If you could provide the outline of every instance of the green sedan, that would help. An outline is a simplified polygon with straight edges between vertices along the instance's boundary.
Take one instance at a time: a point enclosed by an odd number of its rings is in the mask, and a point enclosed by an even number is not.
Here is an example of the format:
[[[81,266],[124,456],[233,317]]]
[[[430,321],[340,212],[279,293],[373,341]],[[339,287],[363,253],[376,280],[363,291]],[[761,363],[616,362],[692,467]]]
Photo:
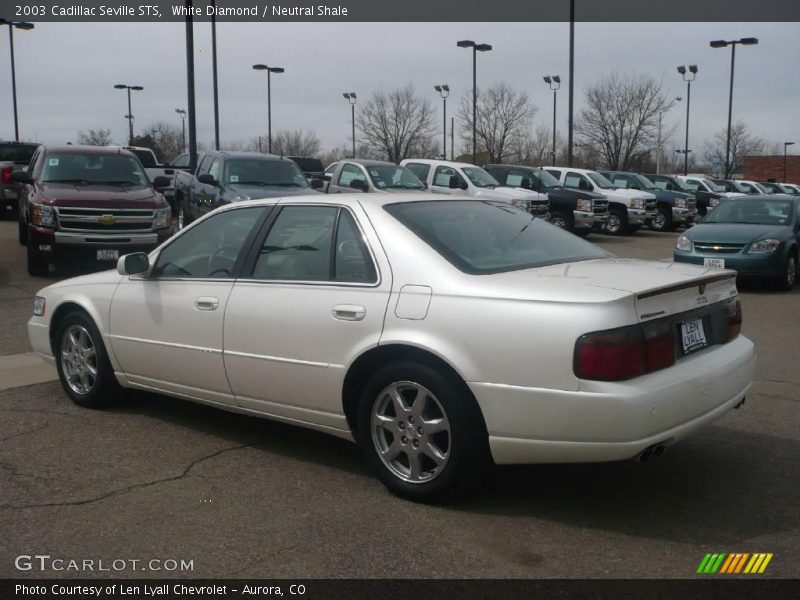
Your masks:
[[[780,289],[789,290],[794,286],[798,275],[798,253],[800,246],[800,199],[774,195],[732,197],[724,200],[697,225],[678,238],[674,254],[675,261],[736,270],[740,276],[766,279],[775,283]]]

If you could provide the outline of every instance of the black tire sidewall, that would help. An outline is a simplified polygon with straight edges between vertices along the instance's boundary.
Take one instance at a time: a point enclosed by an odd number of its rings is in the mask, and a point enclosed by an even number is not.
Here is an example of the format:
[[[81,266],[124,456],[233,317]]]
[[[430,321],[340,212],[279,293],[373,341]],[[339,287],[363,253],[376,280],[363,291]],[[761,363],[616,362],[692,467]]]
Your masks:
[[[358,408],[357,438],[366,460],[386,487],[398,496],[415,501],[431,501],[452,499],[462,495],[484,475],[489,462],[488,438],[479,407],[466,385],[451,375],[421,364],[410,362],[400,362],[387,365],[376,372],[363,389]],[[450,424],[450,455],[444,470],[430,482],[414,484],[401,480],[383,464],[373,444],[371,430],[371,413],[379,393],[389,385],[398,381],[409,381],[417,383],[428,389],[442,405]]]
[[[73,311],[66,315],[58,324],[54,340],[54,352],[58,376],[64,390],[76,405],[88,408],[103,408],[112,404],[116,401],[121,389],[116,379],[101,336],[93,321],[86,313],[79,311]],[[79,325],[85,328],[91,339],[95,349],[98,372],[95,384],[91,391],[86,394],[79,394],[73,391],[67,383],[60,358],[60,350],[63,337],[68,328],[73,325]]]
[[[29,240],[27,240],[27,270],[30,276],[43,276],[47,274],[49,264],[46,258],[37,252],[33,246],[34,244]]]

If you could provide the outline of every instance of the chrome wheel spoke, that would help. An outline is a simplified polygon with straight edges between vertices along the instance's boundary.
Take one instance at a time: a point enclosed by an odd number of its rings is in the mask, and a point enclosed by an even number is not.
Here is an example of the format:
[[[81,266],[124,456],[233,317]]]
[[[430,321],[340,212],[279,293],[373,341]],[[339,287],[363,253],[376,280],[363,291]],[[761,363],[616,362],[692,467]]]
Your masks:
[[[419,454],[415,452],[409,452],[407,454],[409,465],[409,475],[412,480],[419,480],[422,474],[422,470],[420,458]]]
[[[436,463],[437,467],[443,465],[447,457],[446,454],[433,445],[430,441],[427,441],[423,447],[423,450],[426,456],[427,456]]]
[[[68,328],[61,340],[61,346],[59,356],[61,368],[66,384],[74,393],[83,395],[91,392],[97,380],[99,368],[97,361],[97,353],[90,334],[84,327],[78,324],[74,324]]]
[[[428,436],[433,435],[445,431],[449,432],[449,423],[445,417],[434,419],[428,421],[424,421],[425,430]]]
[[[391,444],[384,449],[380,451],[382,458],[386,461],[393,461],[397,456],[403,452],[403,449],[398,436],[395,436]]]

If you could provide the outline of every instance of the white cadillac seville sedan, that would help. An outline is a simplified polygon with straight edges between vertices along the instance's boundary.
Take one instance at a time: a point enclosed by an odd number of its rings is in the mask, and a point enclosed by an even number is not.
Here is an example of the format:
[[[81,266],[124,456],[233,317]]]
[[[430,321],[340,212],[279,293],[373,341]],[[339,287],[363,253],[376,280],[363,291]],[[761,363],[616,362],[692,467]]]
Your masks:
[[[678,263],[620,259],[571,234],[506,204],[425,194],[384,195],[340,194],[250,201],[232,204],[206,215],[150,253],[122,256],[115,270],[70,279],[44,288],[36,297],[28,334],[36,353],[56,365],[65,392],[80,406],[99,407],[112,403],[124,388],[146,390],[312,428],[356,441],[385,486],[407,499],[430,500],[464,491],[492,464],[611,461],[661,453],[666,445],[742,404],[754,378],[754,345],[740,333],[742,316],[733,272]]]

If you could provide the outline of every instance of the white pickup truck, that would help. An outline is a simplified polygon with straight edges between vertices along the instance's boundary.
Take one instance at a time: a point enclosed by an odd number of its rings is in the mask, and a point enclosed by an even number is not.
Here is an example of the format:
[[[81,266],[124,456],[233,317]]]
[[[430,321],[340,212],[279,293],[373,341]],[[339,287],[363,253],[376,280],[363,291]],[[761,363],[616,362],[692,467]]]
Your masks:
[[[634,232],[645,225],[649,225],[656,216],[657,203],[655,195],[639,190],[619,188],[601,174],[593,170],[563,167],[544,166],[543,168],[555,177],[564,187],[595,192],[604,194],[608,198],[609,206],[609,216],[605,226],[606,232],[615,235]]]
[[[400,164],[410,170],[424,183],[432,193],[468,196],[487,200],[504,201],[523,209],[536,216],[549,217],[549,200],[547,194],[516,187],[503,186],[490,174],[482,168],[468,163],[426,159],[404,159]]]
[[[171,166],[159,163],[156,155],[151,148],[144,147],[122,146],[122,148],[131,152],[139,159],[150,181],[155,181],[156,177],[166,177],[172,182],[171,186],[159,190],[164,196],[167,201],[174,209],[175,183],[175,168]]]

